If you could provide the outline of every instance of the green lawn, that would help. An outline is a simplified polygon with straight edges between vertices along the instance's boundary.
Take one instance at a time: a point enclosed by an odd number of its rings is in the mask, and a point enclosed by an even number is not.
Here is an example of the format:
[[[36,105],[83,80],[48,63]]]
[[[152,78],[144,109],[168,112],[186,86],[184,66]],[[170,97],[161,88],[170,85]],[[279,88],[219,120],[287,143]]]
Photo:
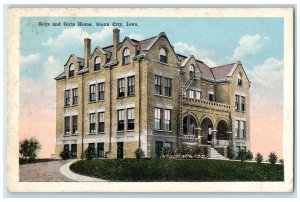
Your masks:
[[[83,160],[73,163],[70,167],[73,172],[80,174],[99,178],[111,181],[172,181],[219,181],[283,181],[284,171],[283,165],[257,164],[244,162],[215,160],[205,159],[187,159],[181,160],[159,159],[95,159],[91,160]]]

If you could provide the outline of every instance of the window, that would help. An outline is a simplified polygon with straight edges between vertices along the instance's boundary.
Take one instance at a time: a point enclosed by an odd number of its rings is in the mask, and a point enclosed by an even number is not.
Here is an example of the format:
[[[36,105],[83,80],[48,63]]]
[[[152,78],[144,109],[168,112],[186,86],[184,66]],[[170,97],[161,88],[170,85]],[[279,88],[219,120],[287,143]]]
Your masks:
[[[196,124],[195,119],[191,116],[186,116],[185,118],[184,116],[183,123],[183,133],[189,135],[194,135],[195,133],[195,128]]]
[[[77,158],[77,144],[71,144],[71,157],[73,158]]]
[[[236,133],[235,136],[238,137],[239,136],[240,126],[240,121],[239,120],[235,120],[235,129]]]
[[[135,76],[132,76],[127,78],[128,86],[128,96],[132,96],[135,95]]]
[[[88,146],[89,147],[91,148],[95,148],[95,143],[89,143]]]
[[[212,101],[213,103],[214,99],[214,94],[213,93],[209,93],[209,101]]]
[[[134,130],[134,110],[132,107],[131,109],[127,109],[127,130]]]
[[[241,138],[245,138],[245,134],[246,136],[245,131],[245,121],[240,121],[240,133],[239,137]]]
[[[192,90],[188,90],[189,94],[188,93],[189,97],[190,98],[194,98],[194,91]]]
[[[160,95],[162,94],[161,90],[162,92],[161,87],[162,81],[162,77],[160,76],[155,75],[155,93],[156,95]]]
[[[64,117],[64,125],[65,135],[69,135],[70,133],[70,117],[68,116],[69,117]]]
[[[97,56],[94,61],[94,71],[96,71],[100,70],[100,58],[101,57]]]
[[[235,157],[238,157],[238,154],[240,150],[240,146],[235,146],[235,150],[234,148],[235,153]]]
[[[245,97],[243,96],[241,96],[241,111],[245,111]]]
[[[76,115],[77,116],[72,116],[72,134],[73,134],[77,133],[78,129],[78,116]]]
[[[70,90],[65,90],[65,106],[70,106]]]
[[[235,95],[235,110],[238,111],[239,111],[239,105],[240,107],[239,99],[239,95]]]
[[[90,130],[89,129],[90,133],[95,133],[96,132],[95,127],[95,113],[90,113],[89,116],[90,126],[89,128]]]
[[[196,99],[200,100],[201,96],[201,92],[200,91],[196,91]]]
[[[104,157],[104,143],[97,143],[97,157]]]
[[[189,68],[189,74],[190,78],[193,78],[191,79],[195,78],[195,69],[194,65],[190,65]]]
[[[125,48],[123,51],[123,65],[129,64],[130,62],[130,52],[129,48]]]
[[[99,133],[103,133],[105,128],[105,127],[104,112],[99,112],[98,115],[98,131]]]
[[[167,63],[167,57],[166,50],[164,48],[160,48],[160,62],[165,63]]]
[[[90,94],[89,98],[90,96],[90,102],[92,102],[96,101],[96,85],[94,84],[92,85],[90,85],[89,90]]]
[[[105,127],[104,120],[104,112],[98,112],[98,132],[100,133],[104,133],[104,125]]]
[[[75,67],[74,69],[74,64],[71,64],[69,67],[69,76],[70,78],[74,77]]]
[[[162,119],[161,115],[162,115],[161,113],[162,109],[158,108],[155,108],[155,130],[162,130]]]
[[[171,90],[172,84],[172,79],[170,78],[165,78],[164,86],[165,85],[164,91],[164,95],[170,97],[172,96],[171,92],[173,91]]]
[[[121,98],[125,96],[125,79],[123,78],[117,80],[118,84],[117,82],[118,90],[118,96],[117,94],[118,98]]]
[[[171,131],[171,110],[167,109],[165,109],[164,112],[164,130],[167,131]]]
[[[124,131],[124,110],[118,110],[117,113],[117,131]]]
[[[103,82],[104,83],[99,83],[98,86],[99,93],[98,96],[98,100],[104,100],[105,94],[105,83]]]
[[[69,151],[69,144],[64,144],[64,151]]]
[[[238,85],[241,86],[242,84],[242,77],[241,73],[238,73],[237,80]]]
[[[73,105],[77,105],[78,103],[78,88],[74,88],[76,89],[72,89],[73,99]]]
[[[171,149],[172,147],[172,142],[165,142],[164,145],[164,147]]]

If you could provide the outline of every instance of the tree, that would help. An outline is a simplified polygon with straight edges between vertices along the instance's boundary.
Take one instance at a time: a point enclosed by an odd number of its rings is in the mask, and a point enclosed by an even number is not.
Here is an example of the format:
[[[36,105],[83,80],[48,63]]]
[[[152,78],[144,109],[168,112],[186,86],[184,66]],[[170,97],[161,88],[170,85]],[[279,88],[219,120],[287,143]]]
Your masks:
[[[247,152],[247,160],[252,160],[253,159],[253,155],[251,151],[249,149]]]
[[[233,147],[229,146],[227,148],[227,157],[230,159],[234,159],[235,155],[235,153]]]
[[[275,163],[276,163],[278,158],[275,152],[271,152],[269,155],[269,161],[271,165],[275,165]]]
[[[247,156],[247,152],[246,151],[242,149],[242,151],[241,149],[238,153],[238,159],[242,160],[240,161],[243,162],[246,160]]]
[[[140,159],[138,158],[141,158],[145,156],[145,155],[142,149],[140,148],[138,148],[135,150],[136,158]]]
[[[255,159],[258,164],[261,164],[263,160],[263,156],[259,153],[258,152]]]
[[[96,149],[94,147],[90,147],[90,146],[84,151],[84,155],[87,160],[91,160],[96,157]]]
[[[63,148],[65,149],[61,152],[60,153],[60,157],[64,160],[66,160],[70,158],[71,156],[70,152],[68,148]]]
[[[32,137],[33,138],[27,139],[25,139],[20,142],[19,143],[19,150],[20,158],[23,159],[24,159],[29,162],[33,162],[37,156],[37,152],[40,148],[41,150],[41,146],[39,142],[39,141]]]

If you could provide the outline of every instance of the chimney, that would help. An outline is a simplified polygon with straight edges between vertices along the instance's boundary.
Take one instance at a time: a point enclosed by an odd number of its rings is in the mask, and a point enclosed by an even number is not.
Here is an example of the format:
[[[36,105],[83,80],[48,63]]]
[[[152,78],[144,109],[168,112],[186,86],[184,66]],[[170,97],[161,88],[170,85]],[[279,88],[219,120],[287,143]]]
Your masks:
[[[119,47],[119,36],[120,30],[116,28],[114,29],[113,30],[113,44],[114,50],[113,59],[114,61],[117,60],[117,51]]]
[[[91,50],[91,39],[87,38],[85,38],[84,41],[84,67],[88,68],[89,66],[89,57]]]

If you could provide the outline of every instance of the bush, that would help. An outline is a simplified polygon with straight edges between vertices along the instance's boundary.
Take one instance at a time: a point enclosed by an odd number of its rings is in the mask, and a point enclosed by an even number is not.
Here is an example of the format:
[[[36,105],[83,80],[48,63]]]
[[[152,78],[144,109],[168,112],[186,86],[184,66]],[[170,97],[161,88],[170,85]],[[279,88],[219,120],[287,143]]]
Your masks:
[[[203,147],[199,146],[196,146],[193,150],[193,154],[196,155],[204,155],[204,151]]]
[[[66,148],[61,152],[60,153],[60,157],[64,160],[65,160],[69,159],[71,155],[69,150]]]
[[[20,158],[23,159],[28,162],[33,162],[35,159],[37,155],[37,151],[41,148],[39,141],[34,138],[29,138],[31,139],[25,139],[19,143],[19,150]]]
[[[165,145],[162,149],[162,153],[161,151],[162,158],[163,156],[167,156],[172,155],[173,152],[171,148],[169,147],[165,147]]]
[[[247,152],[247,160],[252,160],[253,159],[253,155],[251,151],[249,149]]]
[[[269,160],[268,160],[272,165],[276,165],[274,164],[276,163],[278,158],[275,152],[271,152],[269,155]]]
[[[234,150],[232,146],[228,146],[227,149],[227,157],[230,159],[234,159],[235,155],[235,154]]]
[[[96,157],[96,151],[94,147],[89,147],[84,151],[84,155],[87,160],[91,160]]]
[[[135,152],[136,158],[139,158],[137,159],[144,157],[145,155],[142,149],[141,148],[137,148]]]
[[[187,155],[192,154],[192,149],[188,146],[185,145],[177,147],[176,151],[175,149],[175,154],[180,155]]]
[[[259,153],[258,152],[255,159],[258,164],[261,164],[263,160],[263,156]]]
[[[280,158],[279,163],[283,165],[284,164],[284,160],[282,158],[281,160]]]
[[[246,160],[247,156],[247,152],[246,151],[242,149],[242,151],[241,149],[238,153],[238,159],[242,160],[240,161],[243,162]]]

